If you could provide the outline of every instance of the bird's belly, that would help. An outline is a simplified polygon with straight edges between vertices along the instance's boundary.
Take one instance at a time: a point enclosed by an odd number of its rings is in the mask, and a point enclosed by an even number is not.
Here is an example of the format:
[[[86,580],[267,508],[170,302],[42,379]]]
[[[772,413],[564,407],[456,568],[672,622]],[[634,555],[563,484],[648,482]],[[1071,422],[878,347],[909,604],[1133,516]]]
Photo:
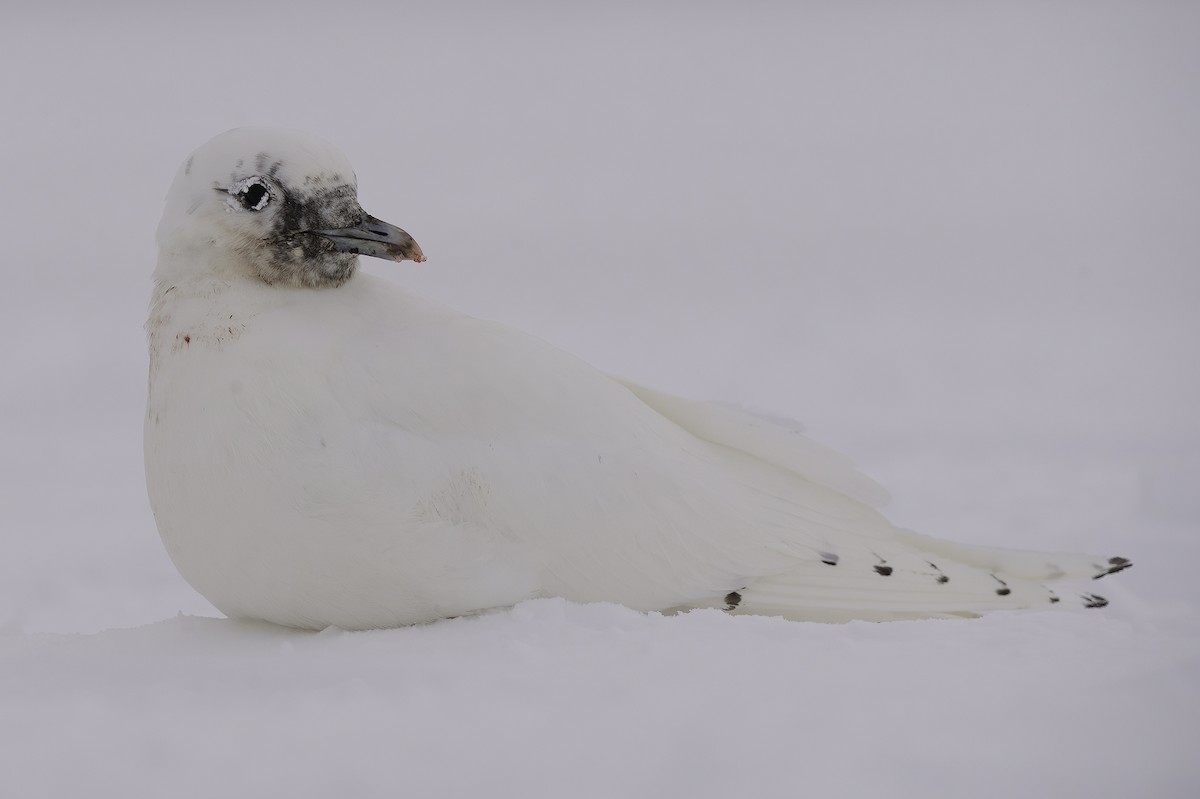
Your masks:
[[[335,626],[351,629],[387,627],[424,622],[512,604],[537,592],[537,559],[491,525],[483,509],[472,505],[472,492],[481,490],[466,468],[439,502],[433,486],[446,484],[445,475],[426,473],[418,460],[395,456],[405,445],[405,431],[354,424],[328,391],[281,365],[229,371],[232,360],[217,353],[193,351],[163,359],[153,379],[145,430],[147,483],[152,507],[166,548],[184,578],[226,615],[308,628]]]

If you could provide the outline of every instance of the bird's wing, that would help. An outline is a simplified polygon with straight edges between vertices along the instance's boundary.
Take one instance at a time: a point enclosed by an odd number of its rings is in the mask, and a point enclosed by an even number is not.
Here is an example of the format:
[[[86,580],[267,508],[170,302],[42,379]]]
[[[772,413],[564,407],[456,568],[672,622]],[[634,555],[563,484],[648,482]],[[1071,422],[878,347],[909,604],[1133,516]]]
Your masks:
[[[792,472],[768,461],[770,429],[719,432],[716,416],[702,436],[662,412],[663,395],[652,401],[580,360],[540,340],[498,324],[463,316],[407,296],[394,297],[391,287],[364,281],[355,295],[354,310],[319,330],[315,305],[306,335],[328,350],[330,386],[339,410],[318,415],[361,420],[375,432],[366,453],[384,468],[363,469],[366,458],[347,458],[348,468],[362,470],[356,486],[395,486],[395,490],[372,489],[392,514],[420,508],[419,518],[477,527],[527,549],[544,564],[544,592],[578,600],[605,599],[644,609],[660,609],[719,596],[762,575],[784,572],[799,558],[816,558],[840,537],[888,537],[892,529],[871,507],[802,475],[804,457],[817,464],[826,459],[815,449],[785,448]],[[829,455],[823,475],[835,473],[836,456]],[[351,346],[359,357],[345,360],[338,353]]]
[[[579,600],[605,599],[644,609],[731,604],[739,611],[825,619],[963,615],[996,608],[1056,604],[1040,580],[1097,575],[1107,561],[1086,556],[1058,556],[956,545],[896,529],[872,507],[883,493],[843,459],[783,426],[728,407],[685,400],[612,379],[540,340],[499,325],[410,305],[404,316],[422,316],[419,334],[387,324],[394,337],[373,363],[374,405],[394,440],[393,458],[413,465],[409,479],[422,481],[420,507],[453,510],[446,519],[477,526],[532,551],[543,560],[543,592]]]
[[[829,488],[872,507],[880,507],[888,501],[888,493],[884,488],[860,472],[844,457],[805,436],[799,424],[776,418],[771,418],[726,404],[690,400],[658,391],[628,381],[618,380],[648,406],[701,440],[742,452]]]

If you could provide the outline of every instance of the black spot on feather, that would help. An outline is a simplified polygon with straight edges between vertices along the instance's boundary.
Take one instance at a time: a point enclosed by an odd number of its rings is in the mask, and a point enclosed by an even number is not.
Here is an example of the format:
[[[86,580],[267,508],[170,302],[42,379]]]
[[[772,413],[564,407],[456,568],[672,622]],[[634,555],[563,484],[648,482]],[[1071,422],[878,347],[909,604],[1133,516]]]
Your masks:
[[[738,607],[742,599],[741,593],[734,591],[727,594],[724,599],[726,606],[725,611],[731,611]]]
[[[1098,579],[1102,577],[1122,571],[1133,566],[1132,562],[1126,558],[1117,556],[1109,558],[1106,566],[1100,566],[1101,572],[1093,576],[1093,579]]]
[[[894,570],[893,567],[884,565],[877,565],[873,567],[876,573],[882,576],[891,576]]]
[[[839,560],[839,556],[833,553],[825,552],[820,552],[818,554],[822,563],[826,565],[832,565],[830,566],[838,565]]]

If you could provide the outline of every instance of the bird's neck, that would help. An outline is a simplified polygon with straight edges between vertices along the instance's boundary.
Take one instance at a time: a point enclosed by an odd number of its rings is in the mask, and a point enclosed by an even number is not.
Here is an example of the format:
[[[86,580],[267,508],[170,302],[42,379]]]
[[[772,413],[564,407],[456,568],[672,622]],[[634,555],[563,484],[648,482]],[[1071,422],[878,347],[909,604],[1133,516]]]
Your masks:
[[[180,254],[166,251],[160,254],[159,265],[154,274],[154,284],[146,326],[152,369],[157,360],[156,355],[188,349],[192,346],[221,346],[238,337],[262,311],[294,299],[293,294],[301,290],[270,286],[258,278],[245,275],[235,269],[223,268],[215,259],[192,253],[189,259],[180,258]]]
[[[232,281],[254,277],[254,271],[238,250],[215,246],[213,241],[196,240],[186,237],[178,237],[160,246],[159,257],[154,276],[156,282],[177,284],[202,280]]]

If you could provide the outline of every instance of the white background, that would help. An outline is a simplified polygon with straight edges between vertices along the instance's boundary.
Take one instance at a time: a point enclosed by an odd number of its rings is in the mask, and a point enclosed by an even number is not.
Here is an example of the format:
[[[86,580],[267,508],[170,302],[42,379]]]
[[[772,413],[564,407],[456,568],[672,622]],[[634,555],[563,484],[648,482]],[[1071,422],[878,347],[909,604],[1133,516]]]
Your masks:
[[[0,217],[4,267],[0,311],[0,589],[0,738],[18,796],[116,795],[377,795],[709,796],[759,788],[773,795],[929,795],[1192,796],[1200,782],[1191,748],[1200,733],[1200,542],[1200,6],[1183,2],[595,4],[292,4],[267,7],[212,2],[192,5],[76,4],[6,10],[0,32]],[[493,616],[414,630],[316,637],[174,615],[219,616],[180,579],[161,549],[145,496],[141,462],[145,315],[160,205],[179,162],[213,134],[245,123],[296,127],[336,142],[357,167],[363,206],[414,234],[430,262],[364,266],[458,309],[531,331],[607,370],[665,390],[799,418],[892,491],[891,519],[932,535],[979,543],[1128,555],[1138,567],[1101,585],[1114,605],[1091,615],[1000,615],[977,622],[826,627],[702,614],[675,620],[545,601]]]

